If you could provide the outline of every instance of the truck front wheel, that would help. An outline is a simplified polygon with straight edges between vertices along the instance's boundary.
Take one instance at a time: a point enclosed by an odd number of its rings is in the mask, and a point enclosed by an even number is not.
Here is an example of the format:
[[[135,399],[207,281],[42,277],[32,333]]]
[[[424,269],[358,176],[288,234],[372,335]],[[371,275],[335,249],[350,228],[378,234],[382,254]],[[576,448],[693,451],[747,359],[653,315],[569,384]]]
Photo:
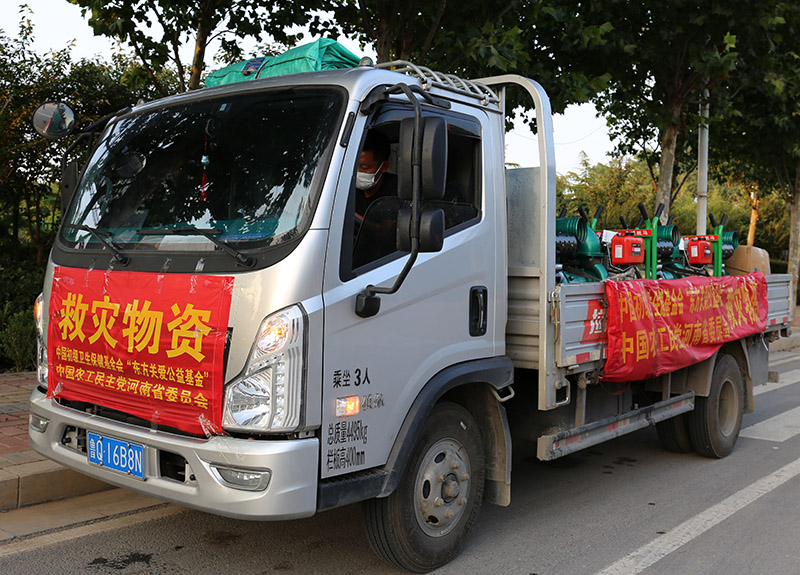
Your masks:
[[[708,397],[695,397],[695,410],[689,413],[689,430],[692,444],[697,452],[707,457],[722,458],[728,455],[733,449],[741,428],[744,404],[744,390],[742,376],[736,360],[731,355],[721,354],[715,365]]]
[[[449,562],[462,548],[466,535],[478,514],[483,495],[485,472],[481,437],[475,420],[467,410],[454,403],[444,402],[435,406],[425,424],[400,484],[390,496],[366,501],[363,505],[366,534],[374,551],[387,562],[409,571],[428,572]]]

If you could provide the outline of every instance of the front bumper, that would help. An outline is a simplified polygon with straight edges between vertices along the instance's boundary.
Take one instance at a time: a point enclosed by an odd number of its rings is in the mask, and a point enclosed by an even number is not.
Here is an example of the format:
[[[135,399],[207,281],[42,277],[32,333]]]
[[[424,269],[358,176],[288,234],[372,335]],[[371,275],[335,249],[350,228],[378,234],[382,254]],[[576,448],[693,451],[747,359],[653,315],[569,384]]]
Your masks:
[[[32,447],[41,454],[65,466],[117,486],[200,510],[239,519],[258,520],[275,520],[308,517],[316,512],[319,442],[316,438],[296,440],[267,441],[247,440],[221,436],[199,439],[146,429],[74,410],[60,405],[36,388],[30,396],[31,414],[49,421],[44,432],[29,425],[29,436]],[[144,446],[145,474],[144,481],[89,464],[86,454],[64,444],[62,440],[68,428],[91,431]],[[228,486],[213,467],[221,467],[249,471],[269,472],[269,483],[263,491],[248,491]],[[165,453],[174,459],[184,458],[186,466],[184,481],[168,477],[161,470]]]

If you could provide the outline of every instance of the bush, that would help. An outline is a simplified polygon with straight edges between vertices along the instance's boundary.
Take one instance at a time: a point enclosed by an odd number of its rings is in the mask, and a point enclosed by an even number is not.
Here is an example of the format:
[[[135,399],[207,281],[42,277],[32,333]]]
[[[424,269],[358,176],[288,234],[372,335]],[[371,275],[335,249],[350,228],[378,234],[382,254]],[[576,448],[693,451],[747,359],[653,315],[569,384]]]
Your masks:
[[[36,348],[36,334],[33,316],[33,309],[31,305],[14,313],[12,302],[7,302],[3,309],[0,331],[0,354],[12,363],[14,371],[28,371],[35,368]]]
[[[0,309],[0,371],[15,370],[29,370],[34,366],[35,356],[35,329],[32,311],[32,305],[37,295],[41,292],[45,270],[35,264],[35,252],[22,246],[19,262],[11,262],[7,252],[0,250],[0,302],[5,302]]]
[[[11,303],[15,311],[30,307],[42,289],[45,270],[31,263],[9,264],[0,261],[0,301]]]
[[[776,274],[780,274],[787,273],[788,269],[788,262],[784,260],[770,259],[770,269],[771,273]]]

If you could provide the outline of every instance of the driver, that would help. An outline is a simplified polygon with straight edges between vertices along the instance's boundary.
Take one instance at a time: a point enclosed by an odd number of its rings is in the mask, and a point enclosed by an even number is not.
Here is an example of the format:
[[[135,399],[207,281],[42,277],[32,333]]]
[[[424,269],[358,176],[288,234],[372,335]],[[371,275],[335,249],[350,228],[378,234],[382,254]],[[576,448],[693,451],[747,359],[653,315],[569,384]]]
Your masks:
[[[368,207],[378,198],[397,195],[397,181],[396,176],[387,172],[389,165],[388,161],[390,150],[389,142],[385,135],[375,130],[371,130],[367,135],[363,149],[360,156],[356,178],[356,193],[355,216],[357,221],[361,223]]]

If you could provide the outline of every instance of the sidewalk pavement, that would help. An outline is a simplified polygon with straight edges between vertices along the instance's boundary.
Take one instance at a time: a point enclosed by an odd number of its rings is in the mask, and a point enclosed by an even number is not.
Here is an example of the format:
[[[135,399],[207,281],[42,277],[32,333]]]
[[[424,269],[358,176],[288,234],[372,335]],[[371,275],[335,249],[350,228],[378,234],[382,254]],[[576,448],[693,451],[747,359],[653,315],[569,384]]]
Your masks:
[[[61,499],[68,498],[113,488],[110,485],[66,468],[45,458],[31,449],[28,439],[28,421],[29,395],[36,385],[35,372],[0,374],[0,511]]]
[[[35,372],[0,374],[0,511],[84,495],[110,489],[111,485],[68,469],[43,457],[30,448],[28,440],[28,398],[36,383]],[[771,344],[771,352],[800,348],[800,306],[793,322],[793,334],[788,338],[783,338]]]

